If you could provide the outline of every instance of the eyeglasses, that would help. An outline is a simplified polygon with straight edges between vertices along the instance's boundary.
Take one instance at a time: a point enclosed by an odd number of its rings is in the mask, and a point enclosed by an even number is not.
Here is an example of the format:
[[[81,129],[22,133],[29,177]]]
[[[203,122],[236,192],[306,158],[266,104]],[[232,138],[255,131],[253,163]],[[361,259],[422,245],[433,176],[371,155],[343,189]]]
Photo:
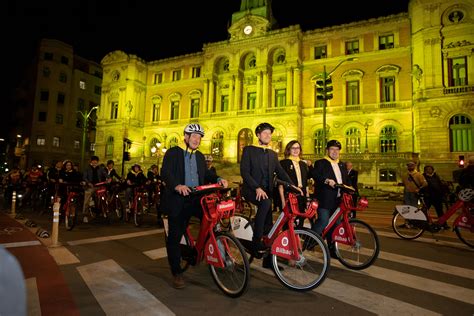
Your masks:
[[[298,150],[302,148],[298,146],[299,147],[292,147],[289,149],[296,150],[298,149]]]

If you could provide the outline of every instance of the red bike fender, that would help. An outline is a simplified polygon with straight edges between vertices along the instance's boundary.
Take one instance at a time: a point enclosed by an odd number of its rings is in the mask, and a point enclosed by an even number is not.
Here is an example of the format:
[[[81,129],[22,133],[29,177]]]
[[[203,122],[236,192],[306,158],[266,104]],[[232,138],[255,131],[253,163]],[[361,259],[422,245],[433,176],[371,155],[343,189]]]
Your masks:
[[[333,231],[332,236],[332,240],[336,242],[345,244],[349,244],[348,234],[347,234],[345,226],[343,222],[341,222]]]
[[[280,257],[288,259],[292,259],[293,251],[290,247],[290,239],[288,236],[288,230],[286,230],[280,234],[275,240],[272,245],[271,253]]]
[[[222,259],[223,253],[225,249],[225,245],[221,245],[220,249],[214,236],[214,235],[211,234],[205,246],[204,252],[205,258],[208,264],[218,267],[222,268],[224,267],[224,263]]]

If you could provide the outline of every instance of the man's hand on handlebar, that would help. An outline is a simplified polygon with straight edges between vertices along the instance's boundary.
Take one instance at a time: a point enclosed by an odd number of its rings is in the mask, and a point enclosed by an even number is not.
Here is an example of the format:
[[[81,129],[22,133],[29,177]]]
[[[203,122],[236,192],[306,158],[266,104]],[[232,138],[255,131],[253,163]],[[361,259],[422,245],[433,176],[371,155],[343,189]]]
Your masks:
[[[218,183],[224,187],[225,188],[229,187],[228,186],[228,181],[224,179],[220,178],[218,182]]]
[[[187,196],[190,194],[191,190],[188,186],[179,184],[175,187],[175,191],[177,191],[180,195]]]

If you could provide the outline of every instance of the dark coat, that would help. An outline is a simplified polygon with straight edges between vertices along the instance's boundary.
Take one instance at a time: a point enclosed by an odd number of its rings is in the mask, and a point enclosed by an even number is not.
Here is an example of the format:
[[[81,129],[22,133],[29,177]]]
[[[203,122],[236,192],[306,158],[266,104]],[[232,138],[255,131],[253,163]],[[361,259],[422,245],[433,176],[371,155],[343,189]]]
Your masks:
[[[311,175],[315,182],[315,196],[319,202],[319,207],[326,209],[333,210],[339,206],[339,200],[337,196],[338,192],[338,188],[333,188],[329,185],[324,183],[326,179],[331,179],[337,182],[335,174],[331,164],[327,159],[321,159],[316,161],[312,170]],[[342,161],[338,163],[341,172],[343,184],[351,185],[345,165]]]
[[[163,159],[163,164],[161,170],[161,177],[164,187],[164,193],[161,200],[163,213],[175,216],[182,210],[184,203],[184,198],[175,189],[176,185],[185,185],[185,171],[184,150],[176,145],[168,150],[167,150]],[[198,151],[194,151],[192,155],[195,155],[198,172],[199,184],[212,183],[218,182],[218,176],[208,171],[205,161],[204,155]]]
[[[294,167],[293,161],[290,159],[284,159],[279,162],[288,175],[292,181],[293,184],[297,186],[298,182],[295,168]],[[299,165],[301,172],[301,178],[303,186],[302,188],[301,188],[304,194],[305,195],[306,195],[307,189],[307,184],[309,176],[309,168],[307,164],[302,160],[299,161]]]
[[[356,191],[357,194],[358,192],[358,185],[357,187],[358,181],[358,171],[354,169],[350,169],[352,170],[348,171],[348,175],[352,186]]]
[[[247,146],[243,149],[240,167],[240,172],[243,180],[242,195],[248,200],[255,200],[256,196],[256,188],[265,188],[269,197],[272,198],[273,186],[273,178],[275,174],[280,179],[292,183],[292,181],[279,162],[278,157],[275,151],[254,146]],[[269,179],[267,179],[267,183],[264,183],[265,170],[263,169],[262,160],[268,153],[268,170]]]

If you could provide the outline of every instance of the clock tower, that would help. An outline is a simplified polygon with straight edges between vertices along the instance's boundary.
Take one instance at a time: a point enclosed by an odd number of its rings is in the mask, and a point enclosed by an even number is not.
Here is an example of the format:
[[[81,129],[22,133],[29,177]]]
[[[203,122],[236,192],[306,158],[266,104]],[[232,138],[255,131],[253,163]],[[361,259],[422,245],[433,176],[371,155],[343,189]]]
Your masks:
[[[233,13],[231,25],[228,30],[231,40],[245,39],[250,37],[262,35],[267,31],[271,29],[275,23],[272,13],[271,6],[271,0],[242,0],[241,2],[240,11]]]

